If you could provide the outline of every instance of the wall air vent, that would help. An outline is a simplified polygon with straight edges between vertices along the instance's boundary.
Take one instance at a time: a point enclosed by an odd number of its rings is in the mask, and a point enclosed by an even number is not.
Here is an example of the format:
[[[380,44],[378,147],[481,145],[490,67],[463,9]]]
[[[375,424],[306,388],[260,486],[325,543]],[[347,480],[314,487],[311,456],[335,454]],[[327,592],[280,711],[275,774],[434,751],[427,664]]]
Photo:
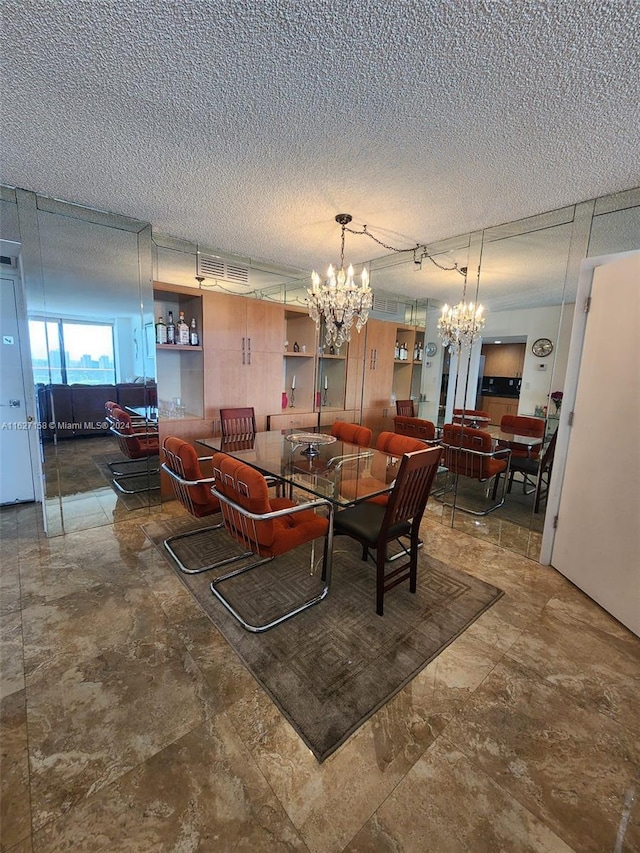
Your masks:
[[[13,257],[9,256],[0,255],[0,265],[15,267],[17,266],[17,259]]]
[[[374,294],[373,303],[372,307],[374,311],[384,313],[396,315],[399,309],[397,300],[387,298]]]
[[[230,263],[221,258],[200,254],[199,259],[199,271],[205,278],[218,280],[246,286],[249,285],[249,269],[245,267]]]

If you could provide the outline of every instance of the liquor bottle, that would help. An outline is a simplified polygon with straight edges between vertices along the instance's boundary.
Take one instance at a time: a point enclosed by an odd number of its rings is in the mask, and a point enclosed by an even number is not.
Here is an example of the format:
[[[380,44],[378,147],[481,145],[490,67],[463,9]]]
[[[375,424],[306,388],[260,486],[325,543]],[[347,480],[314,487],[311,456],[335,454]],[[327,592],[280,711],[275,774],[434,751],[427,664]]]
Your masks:
[[[179,311],[179,319],[176,328],[176,343],[179,345],[189,345],[190,341],[190,331],[185,319],[184,311]]]
[[[408,351],[407,347],[406,342],[403,342],[403,343],[400,350],[400,359],[403,360],[407,360],[408,355]]]
[[[199,346],[199,336],[197,330],[196,322],[195,318],[192,318],[189,337],[189,341],[190,345],[195,346]]]
[[[400,348],[399,343],[396,339],[394,354],[394,359],[400,359]]]
[[[173,312],[169,310],[168,316],[168,320],[166,329],[167,335],[167,339],[166,343],[171,344],[176,344],[176,329],[173,317]]]
[[[422,342],[419,342],[418,347],[417,360],[420,362],[424,361],[423,360],[423,346]]]
[[[167,328],[162,316],[159,316],[155,327],[156,337],[156,343],[161,345],[167,343]]]

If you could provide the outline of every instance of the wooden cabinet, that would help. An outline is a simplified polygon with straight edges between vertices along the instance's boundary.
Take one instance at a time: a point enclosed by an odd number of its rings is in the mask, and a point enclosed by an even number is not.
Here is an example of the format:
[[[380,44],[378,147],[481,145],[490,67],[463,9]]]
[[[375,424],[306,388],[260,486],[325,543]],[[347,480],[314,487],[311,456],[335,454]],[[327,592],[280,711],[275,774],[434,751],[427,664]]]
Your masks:
[[[370,318],[366,327],[367,332],[364,365],[364,373],[362,417],[362,423],[372,429],[375,439],[382,430],[392,429],[395,410],[392,411],[391,399],[394,374],[394,360],[393,355],[395,346],[397,329],[394,324]]]
[[[283,378],[282,357],[285,337],[284,306],[279,303],[273,303],[227,294],[209,292],[204,294],[203,315],[203,335],[205,351],[205,417],[217,425],[220,407],[254,406],[258,429],[265,429],[267,415],[280,409]]]
[[[515,344],[483,344],[481,351],[485,358],[484,371],[484,376],[501,377],[522,377],[526,346],[525,344],[513,343]]]
[[[515,398],[505,398],[493,396],[482,396],[480,399],[480,404],[479,408],[488,412],[491,418],[491,424],[499,425],[504,414],[509,414],[518,415],[519,400]]]

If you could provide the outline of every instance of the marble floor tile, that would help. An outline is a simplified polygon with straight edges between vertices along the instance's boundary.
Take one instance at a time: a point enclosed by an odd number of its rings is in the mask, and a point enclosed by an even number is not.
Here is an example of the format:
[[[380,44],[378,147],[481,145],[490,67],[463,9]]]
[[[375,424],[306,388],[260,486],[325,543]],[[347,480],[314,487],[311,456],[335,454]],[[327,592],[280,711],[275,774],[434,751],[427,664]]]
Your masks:
[[[104,650],[96,657],[78,662],[52,680],[42,678],[27,688],[27,698],[31,776],[31,791],[34,829],[39,829],[62,811],[68,810],[95,791],[107,785],[201,723],[208,710],[203,696],[205,685],[197,669],[175,635],[170,630],[158,628],[133,645]]]
[[[345,848],[343,853],[394,853],[398,851],[432,850],[441,853],[495,853],[499,851],[521,853],[573,853],[572,849],[532,814],[456,749],[443,735],[426,752]]]
[[[596,709],[614,719],[631,730],[637,730],[640,717],[640,647],[630,631],[626,638],[616,637],[581,619],[574,619],[575,609],[566,608],[561,599],[552,599],[545,608],[538,621],[524,632],[508,651],[509,657],[536,673],[550,684],[560,687],[578,700],[579,704]]]
[[[242,702],[231,708],[229,715],[252,750],[255,758],[310,850],[325,853],[339,852],[377,806],[384,800],[402,777],[436,739],[501,657],[501,652],[477,643],[467,643],[463,634],[371,718],[335,753],[320,766],[288,723],[264,710],[264,703],[270,701],[262,694],[249,703]]]
[[[640,849],[640,822],[636,811],[628,825],[623,845],[615,849],[618,829],[630,791],[638,790],[640,775],[640,732],[630,731],[592,707],[583,707],[572,701],[570,694],[505,657],[485,680],[446,731],[447,738],[499,785],[575,850],[599,852],[614,849],[628,853]]]
[[[0,615],[0,697],[7,696],[14,692],[23,690],[25,686],[23,648],[23,638],[22,615],[20,610]]]
[[[30,805],[27,724],[25,694],[24,690],[14,692],[0,700],[0,846],[3,851],[20,844],[31,836],[31,816]]]
[[[266,781],[255,765],[228,721],[222,716],[200,726],[171,744],[79,805],[72,814],[51,822],[34,837],[34,853],[50,853],[55,850],[88,850],[115,853],[157,853],[161,851],[209,851],[219,853],[235,851],[281,853],[292,851],[307,853],[307,849]]]

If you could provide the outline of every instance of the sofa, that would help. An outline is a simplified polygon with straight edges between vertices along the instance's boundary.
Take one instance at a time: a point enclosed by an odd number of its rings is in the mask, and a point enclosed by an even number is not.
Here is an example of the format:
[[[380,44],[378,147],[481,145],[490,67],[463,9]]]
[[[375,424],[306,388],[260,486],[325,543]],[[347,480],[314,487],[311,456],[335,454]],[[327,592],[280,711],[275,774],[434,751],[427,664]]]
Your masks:
[[[98,385],[73,384],[69,385],[57,384],[37,385],[38,419],[43,440],[51,441],[56,435],[58,439],[109,434],[109,425],[105,418],[105,402],[109,400],[116,402],[123,408],[129,406],[139,407],[148,406],[157,406],[157,390],[155,382],[147,381],[147,383],[136,382]]]

